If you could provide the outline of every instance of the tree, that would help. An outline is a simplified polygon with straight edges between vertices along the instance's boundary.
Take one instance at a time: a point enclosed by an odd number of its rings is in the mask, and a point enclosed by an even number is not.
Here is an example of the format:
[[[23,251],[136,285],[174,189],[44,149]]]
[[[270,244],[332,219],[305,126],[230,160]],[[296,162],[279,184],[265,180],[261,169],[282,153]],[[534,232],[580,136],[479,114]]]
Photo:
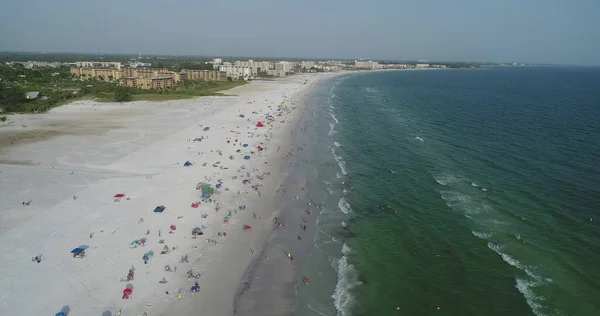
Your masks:
[[[6,123],[7,117],[6,116],[2,116],[1,118],[0,116],[0,121],[4,123],[5,121]]]
[[[132,100],[133,98],[130,90],[125,87],[118,87],[115,89],[114,98],[115,96],[115,101],[120,102],[127,102]]]

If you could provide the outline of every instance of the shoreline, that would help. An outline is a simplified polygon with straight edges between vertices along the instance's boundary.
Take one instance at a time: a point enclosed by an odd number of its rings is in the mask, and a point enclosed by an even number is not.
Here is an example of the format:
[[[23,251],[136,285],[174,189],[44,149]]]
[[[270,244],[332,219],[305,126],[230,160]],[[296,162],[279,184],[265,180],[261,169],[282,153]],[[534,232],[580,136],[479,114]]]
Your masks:
[[[285,172],[283,172],[282,184],[277,192],[274,203],[278,210],[268,224],[271,228],[269,234],[265,240],[260,253],[247,268],[236,294],[234,305],[234,315],[293,315],[293,306],[295,302],[295,285],[298,280],[300,268],[307,257],[312,247],[311,238],[314,234],[314,221],[319,213],[313,213],[307,224],[308,228],[304,233],[299,230],[301,223],[298,216],[291,216],[292,210],[298,210],[298,205],[305,201],[309,193],[309,189],[306,185],[306,178],[299,174],[291,167],[296,159],[296,155],[289,155],[282,167]],[[302,146],[297,142],[302,136],[302,121],[306,120],[310,98],[318,88],[313,86],[302,96],[300,101],[304,108],[293,131],[295,136],[291,139],[291,153],[298,153],[297,147]],[[285,254],[292,251],[287,246],[294,242],[304,244],[303,251],[293,251],[294,263]],[[278,218],[285,222],[286,227],[274,225],[274,218]],[[298,236],[302,235],[306,237],[301,241],[296,240],[296,234],[291,231],[298,231]],[[304,187],[303,191],[295,190],[299,187]],[[328,76],[325,81],[334,77]]]
[[[255,82],[235,89],[238,97],[204,97],[192,100],[128,104],[71,104],[53,110],[42,119],[54,128],[60,127],[61,120],[75,122],[65,127],[70,133],[0,150],[0,162],[29,161],[30,165],[0,164],[0,170],[5,180],[1,186],[3,208],[0,241],[6,253],[0,272],[13,277],[0,286],[0,310],[2,314],[40,314],[68,308],[74,315],[98,314],[115,315],[119,310],[124,315],[155,315],[177,313],[200,306],[205,313],[219,315],[231,313],[236,289],[252,258],[250,247],[260,248],[271,231],[270,219],[275,213],[270,197],[285,176],[280,173],[286,160],[280,159],[289,141],[284,131],[297,128],[304,106],[297,104],[277,113],[276,106],[304,90],[304,79],[314,84],[328,75],[310,74],[269,82]],[[215,185],[217,179],[223,179],[223,189],[213,197],[221,204],[219,212],[215,212],[216,203],[202,202],[197,210],[189,204],[200,198],[194,184],[201,181]],[[129,283],[119,281],[133,265],[135,269],[134,290],[130,300],[121,300],[122,291]],[[200,293],[189,293],[188,289],[195,282],[185,279],[186,271],[192,268],[200,274]],[[86,259],[73,259],[68,251],[81,245],[89,246]],[[248,175],[261,191],[260,197],[238,179]],[[194,241],[189,233],[194,226],[203,226],[204,235]],[[175,253],[159,254],[163,245],[157,239],[165,239],[164,244],[178,247]],[[146,246],[131,249],[127,244],[142,237],[147,238]],[[152,249],[156,254],[148,264],[143,263],[141,256]],[[129,199],[116,204],[111,196],[124,192]],[[168,207],[163,214],[154,214],[151,209],[162,204]],[[269,122],[264,119],[266,112],[283,114]],[[41,253],[42,263],[29,262],[30,258]],[[35,304],[27,303],[32,295],[42,296]],[[165,272],[166,266],[178,266],[177,272]],[[243,232],[242,225],[252,225],[252,232]],[[264,129],[255,127],[258,120],[266,122]],[[180,166],[187,160],[196,164],[187,168]],[[223,218],[231,211],[229,223],[223,224]],[[207,137],[199,143],[190,140],[202,136]],[[206,133],[200,128],[209,124],[211,129]],[[177,228],[172,234],[168,234],[170,224]],[[251,160],[242,160],[244,153],[252,156]],[[21,183],[10,188],[7,183],[14,181]],[[218,232],[227,232],[227,237],[217,237]],[[253,221],[252,213],[264,219]],[[188,254],[188,263],[178,260]],[[240,146],[246,141],[252,150]],[[26,200],[33,201],[27,206],[20,203]],[[238,207],[246,204],[246,209],[238,212]],[[158,284],[164,276],[168,284]],[[221,167],[210,167],[219,160]],[[257,146],[262,146],[264,151],[256,151]],[[199,219],[204,212],[209,218]]]

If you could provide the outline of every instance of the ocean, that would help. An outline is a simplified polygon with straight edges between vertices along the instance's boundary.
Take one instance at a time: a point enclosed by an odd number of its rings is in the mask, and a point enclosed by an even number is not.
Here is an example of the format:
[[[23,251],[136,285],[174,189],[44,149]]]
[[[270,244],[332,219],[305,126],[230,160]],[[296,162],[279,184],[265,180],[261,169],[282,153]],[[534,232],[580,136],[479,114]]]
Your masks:
[[[311,278],[311,285],[296,287],[295,315],[489,315],[600,315],[600,138],[600,68],[556,67],[506,67],[468,70],[401,71],[358,73],[335,77],[325,81],[311,97],[296,144],[305,150],[297,150],[293,160],[295,171],[305,175],[308,202],[318,215],[312,249],[299,274]]]

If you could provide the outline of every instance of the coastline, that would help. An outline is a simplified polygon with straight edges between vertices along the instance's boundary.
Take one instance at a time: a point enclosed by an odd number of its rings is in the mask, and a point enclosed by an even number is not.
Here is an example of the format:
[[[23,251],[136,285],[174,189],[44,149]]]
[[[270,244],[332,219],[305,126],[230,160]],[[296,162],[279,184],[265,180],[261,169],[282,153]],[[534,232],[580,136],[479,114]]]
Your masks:
[[[285,184],[276,202],[280,211],[277,216],[285,225],[279,226],[272,224],[274,228],[259,258],[248,268],[236,297],[235,315],[331,315],[347,307],[340,305],[339,296],[343,291],[338,288],[338,281],[346,276],[341,275],[338,266],[342,264],[344,252],[343,239],[334,238],[331,234],[344,236],[348,233],[342,226],[350,217],[347,209],[339,209],[345,206],[343,187],[344,176],[343,161],[336,155],[333,147],[339,146],[331,136],[336,133],[335,128],[338,122],[332,111],[333,107],[331,101],[336,93],[335,87],[343,80],[340,75],[323,80],[320,85],[310,92],[310,96],[305,100],[307,107],[294,140],[293,155],[287,164]],[[304,284],[304,278],[310,279],[310,284]]]
[[[48,115],[25,115],[20,128],[45,132],[61,129],[59,135],[50,133],[29,142],[0,148],[2,202],[3,206],[0,242],[6,252],[0,272],[12,277],[0,287],[0,312],[4,315],[39,314],[68,309],[74,315],[102,314],[141,315],[179,314],[200,309],[205,313],[217,315],[231,314],[233,299],[240,280],[253,258],[250,248],[258,254],[272,228],[271,219],[275,215],[273,197],[285,176],[281,174],[285,161],[282,157],[292,143],[286,133],[296,129],[304,108],[294,95],[305,93],[307,87],[330,75],[312,74],[291,77],[271,82],[253,82],[246,86],[235,88],[236,97],[204,97],[191,100],[121,104],[78,102],[54,109]],[[216,203],[202,202],[196,210],[189,205],[200,198],[195,186],[199,181],[215,185],[217,179],[223,179],[223,188],[214,197],[221,209],[215,213]],[[194,282],[185,278],[187,270],[192,268],[200,274],[200,293],[187,292]],[[74,259],[68,252],[81,245],[89,246],[85,259]],[[245,175],[259,186],[260,196],[240,180]],[[194,226],[203,226],[204,235],[194,240],[189,234]],[[122,290],[131,285],[135,288],[130,300],[121,300]],[[121,282],[133,264],[136,278],[131,282]],[[178,250],[162,255],[160,240]],[[147,237],[145,246],[131,249],[130,242]],[[151,249],[156,254],[147,265],[141,257]],[[165,213],[155,214],[151,209],[160,204],[167,206]],[[113,194],[124,193],[127,198],[114,203]],[[287,109],[277,113],[276,107],[282,102],[289,103]],[[43,259],[40,263],[30,262],[30,258],[41,254]],[[165,265],[178,267],[177,272],[165,272]],[[243,232],[242,225],[252,225],[252,231]],[[267,123],[264,128],[256,128],[257,120]],[[268,123],[265,118],[268,112],[276,117]],[[231,216],[227,225],[222,220],[231,210]],[[188,262],[179,263],[179,258],[188,254]],[[189,168],[181,165],[187,160],[195,164]],[[207,137],[199,143],[191,140],[200,136]],[[177,228],[172,234],[168,234],[170,224]],[[227,232],[227,237],[217,237],[219,232]],[[244,154],[251,155],[251,160],[242,160]],[[212,167],[219,160],[224,167]],[[32,305],[31,296],[40,298]],[[27,206],[20,203],[27,200],[33,201]],[[169,283],[158,283],[164,277]],[[201,131],[209,124],[210,131]],[[246,210],[237,212],[242,204]],[[204,212],[209,218],[200,219]]]
[[[292,315],[296,296],[296,287],[301,277],[299,272],[306,261],[312,249],[312,237],[315,233],[315,222],[318,212],[314,213],[310,216],[304,214],[308,222],[300,221],[301,211],[310,207],[303,208],[303,204],[308,199],[310,189],[307,185],[307,175],[294,171],[294,165],[298,163],[298,153],[305,149],[305,144],[301,141],[304,137],[302,129],[303,121],[307,119],[310,97],[316,92],[317,86],[313,85],[306,89],[298,101],[304,108],[293,130],[294,135],[290,140],[290,150],[282,167],[283,175],[279,188],[276,193],[274,204],[278,210],[267,222],[271,231],[265,240],[260,253],[247,268],[237,291],[234,306],[234,315]],[[275,217],[283,222],[280,226],[275,225]],[[304,223],[308,228],[303,232],[300,228]],[[330,76],[318,83],[334,78]],[[303,240],[298,240],[296,236],[304,236]],[[288,256],[288,252],[294,259],[293,263]]]

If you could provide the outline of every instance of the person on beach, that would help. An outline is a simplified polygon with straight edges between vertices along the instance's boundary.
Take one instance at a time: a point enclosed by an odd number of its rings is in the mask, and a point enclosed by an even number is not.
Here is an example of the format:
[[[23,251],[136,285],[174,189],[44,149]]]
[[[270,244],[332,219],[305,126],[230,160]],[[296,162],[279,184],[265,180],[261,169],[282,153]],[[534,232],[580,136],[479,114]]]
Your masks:
[[[309,278],[305,277],[304,280],[305,285],[309,285],[311,281],[310,280]]]

